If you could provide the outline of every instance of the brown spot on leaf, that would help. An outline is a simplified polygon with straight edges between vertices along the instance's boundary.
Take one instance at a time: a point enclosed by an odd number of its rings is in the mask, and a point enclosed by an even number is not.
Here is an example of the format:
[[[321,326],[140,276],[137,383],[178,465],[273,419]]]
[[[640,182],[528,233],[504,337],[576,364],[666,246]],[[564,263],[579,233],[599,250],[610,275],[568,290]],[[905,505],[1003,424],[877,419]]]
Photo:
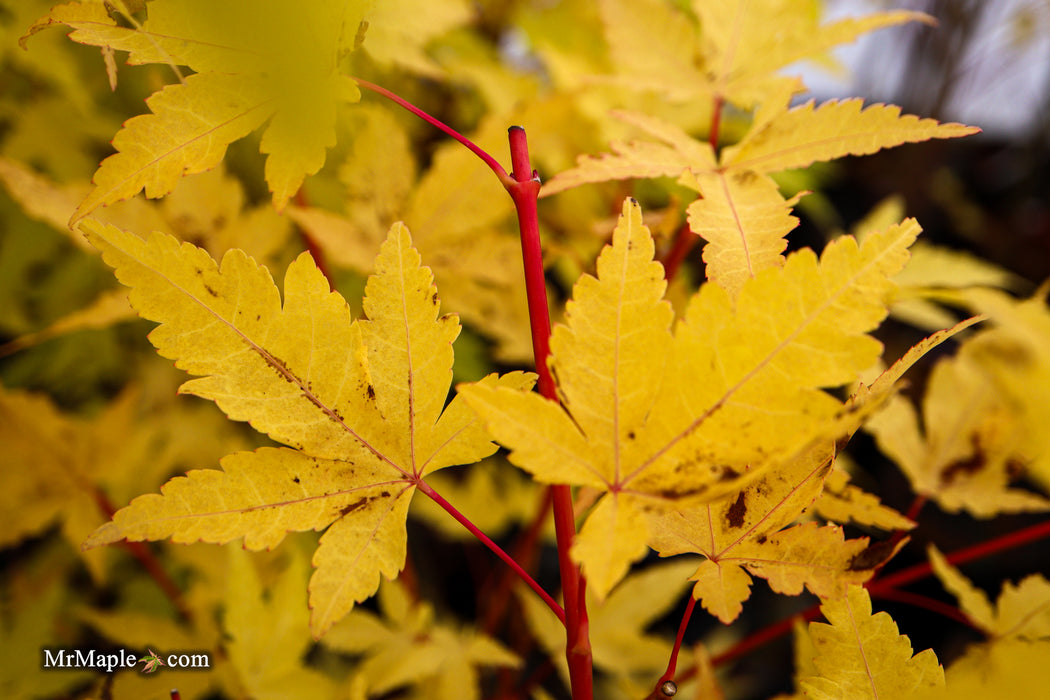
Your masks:
[[[970,456],[953,461],[943,468],[940,475],[941,483],[946,485],[951,483],[960,476],[967,476],[975,474],[981,470],[987,463],[986,456],[978,436],[972,434],[971,441],[973,452]]]
[[[859,571],[870,570],[882,565],[892,554],[894,550],[894,545],[890,542],[881,542],[873,543],[853,557],[849,563],[848,570],[853,571]]]
[[[985,464],[985,458],[983,454],[979,453],[975,453],[969,457],[953,461],[944,467],[941,472],[941,483],[946,485],[951,483],[957,478],[962,475],[972,475],[980,471]]]
[[[294,476],[292,480],[294,483],[298,484],[300,483],[300,479],[298,476]]]
[[[376,397],[374,387],[369,383],[366,388],[366,392],[369,400],[374,401]]]
[[[214,290],[211,286],[206,283],[204,285],[205,290],[213,297],[218,298],[219,296],[218,292]]]
[[[736,500],[729,508],[726,515],[728,524],[731,528],[738,528],[743,526],[745,516],[747,512],[746,497],[745,492],[741,491]]]
[[[340,509],[340,517],[345,516],[367,505],[373,499],[369,497],[365,497]]]
[[[720,474],[719,481],[724,482],[730,481],[735,479],[740,476],[740,473],[728,466],[723,466]]]

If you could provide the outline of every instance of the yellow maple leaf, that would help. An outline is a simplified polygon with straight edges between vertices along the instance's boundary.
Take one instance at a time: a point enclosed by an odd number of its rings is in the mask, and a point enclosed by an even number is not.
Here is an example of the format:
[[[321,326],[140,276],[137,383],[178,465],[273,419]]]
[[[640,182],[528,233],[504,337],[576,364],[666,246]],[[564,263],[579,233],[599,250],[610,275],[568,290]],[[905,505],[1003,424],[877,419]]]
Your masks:
[[[288,267],[283,303],[268,271],[237,249],[226,253],[220,267],[200,248],[157,233],[147,239],[88,220],[81,227],[123,283],[132,288],[129,298],[142,316],[161,323],[149,336],[159,353],[198,378],[185,383],[179,391],[213,400],[233,420],[245,420],[286,447],[234,453],[222,460],[223,471],[198,470],[168,482],[160,495],[140,496],[88,539],[87,548],[122,539],[225,542],[242,537],[248,549],[273,548],[289,530],[326,530],[313,561],[316,569],[310,583],[311,627],[316,637],[377,587],[380,575],[396,577],[405,559],[405,520],[410,499],[425,475],[446,466],[474,462],[496,450],[485,431],[458,397],[443,411],[451,379],[452,345],[460,329],[456,316],[441,316],[430,270],[422,266],[405,227],[393,226],[376,262],[377,274],[369,279],[364,306],[369,320],[351,322],[347,304],[305,253]],[[493,375],[481,383],[521,387],[532,380],[515,372],[498,381]]]
[[[630,178],[676,177],[703,197],[688,207],[690,229],[709,242],[703,251],[709,278],[735,295],[744,280],[782,264],[787,235],[798,222],[789,212],[798,197],[786,202],[768,174],[852,155],[863,155],[901,144],[939,138],[952,138],[974,133],[978,129],[900,114],[898,107],[874,104],[861,111],[862,100],[829,101],[814,109],[813,102],[788,110],[789,89],[768,97],[742,141],[724,149],[717,159],[709,143],[697,140],[677,126],[655,117],[617,111],[614,116],[642,130],[651,139],[612,143],[613,154],[579,157],[577,167],[560,173],[542,188],[545,196],[582,184]]]
[[[988,636],[987,642],[969,645],[964,654],[953,662],[946,672],[947,688],[920,697],[925,698],[977,699],[991,697],[1037,697],[1045,691],[1049,679],[1045,660],[1050,652],[1050,584],[1042,574],[1029,575],[1017,584],[1005,583],[995,604],[990,601],[986,593],[971,582],[932,545],[927,550],[934,571],[944,587],[956,597],[962,610],[974,625]]]
[[[688,207],[689,228],[708,242],[703,249],[703,258],[707,266],[707,278],[724,288],[735,296],[744,282],[762,270],[782,266],[787,234],[797,226],[799,220],[789,213],[801,194],[787,201],[780,195],[778,185],[768,176],[749,170],[707,173],[683,179],[703,196]]]
[[[988,371],[988,363],[976,360],[965,344],[957,357],[941,360],[932,370],[923,399],[922,418],[909,399],[894,396],[882,412],[875,415],[866,426],[875,436],[880,449],[894,460],[909,479],[915,492],[931,498],[950,513],[965,510],[978,517],[990,517],[1003,512],[1046,511],[1050,506],[1050,501],[1032,492],[1010,487],[1020,464],[1025,463],[1023,422],[1017,420],[1017,408],[997,388]]]
[[[963,611],[975,625],[996,642],[1011,639],[1034,641],[1050,637],[1050,583],[1042,574],[1033,574],[1023,579],[1019,584],[1005,583],[995,605],[991,604],[985,592],[975,586],[931,544],[928,548],[928,555],[934,571],[943,584],[958,600]]]
[[[814,661],[818,674],[801,679],[800,685],[806,697],[818,700],[838,700],[842,698],[861,700],[890,700],[910,698],[919,691],[944,685],[944,672],[932,650],[926,650],[914,656],[908,638],[898,634],[897,626],[886,612],[872,614],[871,602],[866,590],[859,586],[851,586],[846,595],[837,600],[827,601],[820,608],[830,624],[810,623],[810,633],[816,653]]]
[[[533,393],[481,386],[461,387],[461,393],[483,418],[498,441],[511,449],[510,460],[544,482],[579,484],[605,492],[580,531],[572,552],[600,597],[622,577],[631,563],[645,554],[648,539],[643,512],[650,505],[667,507],[682,499],[711,501],[735,490],[774,465],[792,461],[819,443],[849,434],[857,425],[847,406],[819,388],[851,383],[880,356],[881,344],[865,334],[882,322],[893,286],[889,279],[904,263],[919,226],[911,221],[870,237],[862,248],[849,237],[830,244],[819,262],[812,250],[793,254],[781,268],[767,270],[744,284],[735,302],[717,285],[704,285],[691,300],[685,318],[671,334],[672,310],[661,298],[665,287],[661,266],[653,261],[653,242],[636,202],[626,201],[612,240],[597,260],[598,277],[582,276],[566,311],[566,324],[556,326],[551,338],[551,367],[564,408]]]
[[[1050,308],[1047,304],[1048,287],[1044,284],[1031,298],[1018,300],[998,290],[976,288],[964,291],[957,295],[976,311],[986,314],[995,326],[976,335],[962,350],[990,376],[999,395],[1010,404],[1014,424],[1019,433],[1020,465],[1026,474],[1036,481],[1045,493],[1050,493],[1050,446],[1045,438],[1050,424],[1050,393],[1031,388],[1050,386]]]
[[[607,42],[616,73],[613,80],[618,84],[637,89],[658,90],[675,100],[715,97],[746,109],[782,84],[795,80],[778,74],[779,70],[801,59],[825,60],[827,50],[878,29],[912,21],[930,21],[923,13],[900,11],[879,13],[822,24],[819,4],[814,0],[734,0],[689,3],[695,18],[674,4],[656,0],[603,0],[599,4]],[[650,37],[661,37],[654,43]]]
[[[103,413],[90,420],[62,414],[46,395],[10,390],[0,386],[0,443],[4,444],[6,470],[3,488],[0,492],[0,546],[9,547],[38,534],[56,522],[60,523],[64,539],[75,546],[106,517],[98,502],[102,487],[126,478],[129,466],[124,459],[128,433],[136,411],[134,392],[130,391],[111,403]],[[84,552],[81,557],[93,578],[102,581],[105,576],[105,556],[100,552]]]
[[[307,566],[304,557],[297,550],[265,596],[262,583],[250,557],[242,549],[230,547],[228,551],[229,562],[226,580],[223,626],[227,636],[223,646],[243,685],[239,692],[255,698],[264,698],[331,697],[335,691],[333,680],[318,671],[305,666],[303,657],[312,645],[304,584],[307,578]]]
[[[843,524],[851,522],[861,525],[877,527],[887,531],[901,530],[906,531],[916,527],[916,523],[902,515],[897,511],[882,504],[876,496],[864,491],[850,482],[850,475],[842,469],[833,469],[825,479],[823,492],[814,505],[815,510],[821,517]]]
[[[479,666],[519,667],[521,662],[517,656],[491,637],[473,630],[460,630],[434,619],[434,611],[430,604],[412,601],[398,582],[394,580],[380,587],[378,598],[382,616],[357,608],[336,625],[323,640],[324,646],[338,651],[365,655],[356,673],[364,682],[370,695],[384,694],[401,686],[412,685],[425,689],[424,696],[441,700],[475,700],[480,697],[477,670]]]
[[[348,161],[340,173],[348,189],[344,215],[316,208],[290,208],[290,216],[314,238],[332,262],[365,273],[391,222],[402,218],[412,227],[420,250],[440,282],[444,302],[460,314],[464,322],[497,341],[496,357],[509,361],[523,361],[532,357],[524,288],[520,283],[521,265],[520,240],[501,225],[514,214],[513,204],[485,164],[455,142],[438,147],[429,169],[417,183],[405,177],[415,169],[405,135],[392,119],[373,110],[363,110],[362,143],[354,145],[355,154],[369,154],[369,160]],[[486,119],[471,139],[483,148],[494,150],[506,144],[506,118],[496,115]],[[473,193],[472,197],[461,196],[464,191]]]
[[[324,162],[326,149],[335,143],[336,106],[341,102],[358,100],[359,92],[352,80],[336,72],[341,54],[352,49],[358,26],[365,16],[365,2],[276,2],[261,13],[251,0],[216,3],[205,0],[166,0],[149,4],[149,17],[138,27],[122,27],[109,17],[101,3],[70,3],[56,8],[31,28],[26,36],[50,24],[61,23],[73,28],[72,40],[128,52],[130,64],[158,63],[188,67],[196,72],[146,99],[152,113],[131,118],[112,141],[118,152],[105,160],[94,176],[95,188],[74,212],[73,221],[79,220],[96,208],[132,196],[144,189],[148,198],[169,194],[181,176],[211,169],[223,159],[227,145],[268,122],[261,141],[261,152],[268,154],[265,172],[277,208],[282,208],[308,175],[316,173]]]
[[[868,548],[868,538],[845,540],[841,528],[833,526],[821,527],[812,522],[783,529],[799,517],[820,493],[825,479],[831,468],[831,455],[827,447],[777,469],[740,491],[712,503],[650,516],[651,545],[663,556],[697,552],[707,558],[692,576],[696,583],[693,594],[710,613],[728,625],[741,613],[743,603],[750,595],[750,573],[766,579],[773,590],[781,594],[798,595],[804,587],[824,598],[842,595],[849,583],[863,583],[891,553],[878,556]]]
[[[752,129],[740,143],[726,148],[722,155],[722,165],[730,169],[747,169],[765,173],[801,168],[816,162],[823,162],[851,155],[867,155],[885,148],[937,138],[954,138],[978,133],[980,129],[953,123],[941,124],[932,119],[921,119],[913,115],[902,115],[899,106],[874,104],[862,109],[863,100],[855,98],[844,100],[831,100],[816,107],[813,101],[779,113],[756,129]]]
[[[882,28],[914,21],[931,21],[928,16],[917,12],[899,11],[875,13],[862,17],[852,17],[821,25],[820,4],[814,0],[732,0],[716,3],[694,0],[691,5],[702,25],[702,60],[710,81],[712,92],[728,102],[749,109],[781,84],[793,80],[777,74],[779,70],[799,60],[825,58],[827,51],[838,45],[854,41],[859,36]]]

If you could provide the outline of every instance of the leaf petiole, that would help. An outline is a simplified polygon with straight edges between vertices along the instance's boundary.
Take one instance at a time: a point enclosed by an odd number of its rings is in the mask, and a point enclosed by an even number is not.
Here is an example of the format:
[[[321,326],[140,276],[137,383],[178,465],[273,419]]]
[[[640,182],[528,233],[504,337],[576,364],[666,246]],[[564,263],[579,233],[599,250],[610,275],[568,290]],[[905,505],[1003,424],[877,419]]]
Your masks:
[[[361,87],[376,93],[392,101],[411,113],[445,133],[463,145],[484,161],[506,187],[511,180],[510,176],[497,160],[468,138],[436,118],[397,95],[382,87],[363,79],[351,76],[354,81]]]
[[[417,488],[464,526],[473,535],[508,565],[551,609],[558,617],[561,622],[565,625],[565,610],[518,564],[519,563],[483,532],[471,521],[429,485],[421,480],[416,483]]]

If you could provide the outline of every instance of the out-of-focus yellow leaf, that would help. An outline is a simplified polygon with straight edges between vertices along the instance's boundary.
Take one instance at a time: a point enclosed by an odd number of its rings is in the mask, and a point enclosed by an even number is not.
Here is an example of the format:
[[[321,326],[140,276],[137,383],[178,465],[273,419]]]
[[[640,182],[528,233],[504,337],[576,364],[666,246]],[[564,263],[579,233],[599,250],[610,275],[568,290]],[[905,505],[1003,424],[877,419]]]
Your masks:
[[[1050,508],[1050,502],[1034,493],[1010,487],[1020,464],[1024,463],[1022,424],[1016,420],[1015,409],[989,378],[987,364],[975,362],[965,345],[959,356],[940,361],[932,371],[923,401],[921,428],[919,414],[907,399],[897,396],[867,424],[882,450],[896,462],[908,477],[915,491],[934,500],[943,508],[952,512],[964,509],[978,517],[990,517],[1000,512],[1043,511]]]
[[[830,624],[810,623],[810,633],[817,656],[814,660],[818,674],[802,679],[800,684],[807,698],[818,700],[893,700],[910,698],[920,690],[944,686],[944,672],[931,649],[913,656],[909,638],[898,634],[898,627],[886,612],[872,614],[871,602],[866,589],[854,585],[842,599],[824,602],[820,608]]]
[[[220,163],[228,145],[268,122],[261,141],[261,151],[268,155],[265,170],[276,208],[283,208],[307,175],[316,173],[324,162],[326,149],[334,144],[336,105],[360,98],[356,85],[336,71],[340,52],[352,50],[356,30],[365,15],[365,3],[291,2],[271,3],[264,13],[248,0],[215,3],[204,0],[169,0],[149,5],[149,16],[140,27],[119,27],[101,3],[70,3],[56,8],[32,27],[26,36],[54,23],[71,26],[73,41],[129,52],[129,64],[158,63],[189,67],[197,72],[155,93],[146,101],[152,113],[131,118],[112,141],[117,153],[106,159],[94,176],[95,188],[72,215],[77,221],[97,208],[144,191],[149,198],[168,194],[182,175],[203,172]]]
[[[1005,583],[994,608],[984,591],[976,587],[932,545],[928,549],[928,554],[935,573],[944,585],[958,600],[962,610],[976,626],[992,638],[995,643],[1014,638],[1032,641],[1050,638],[1050,582],[1040,574],[1034,574],[1025,578],[1018,584]]]
[[[478,632],[457,629],[435,620],[429,604],[410,601],[398,582],[388,582],[380,588],[380,602],[388,601],[392,597],[399,601],[397,605],[384,604],[382,617],[357,608],[334,627],[322,642],[329,648],[365,656],[357,670],[370,695],[380,695],[406,685],[423,689],[425,696],[441,700],[476,700],[480,697],[476,668],[480,666],[520,666],[518,657],[491,638]]]
[[[251,697],[271,700],[334,697],[335,685],[331,679],[316,670],[304,667],[304,656],[312,644],[306,595],[307,563],[295,552],[267,596],[253,567],[251,557],[241,549],[228,547],[229,557],[223,626],[229,637],[224,647],[246,693]]]

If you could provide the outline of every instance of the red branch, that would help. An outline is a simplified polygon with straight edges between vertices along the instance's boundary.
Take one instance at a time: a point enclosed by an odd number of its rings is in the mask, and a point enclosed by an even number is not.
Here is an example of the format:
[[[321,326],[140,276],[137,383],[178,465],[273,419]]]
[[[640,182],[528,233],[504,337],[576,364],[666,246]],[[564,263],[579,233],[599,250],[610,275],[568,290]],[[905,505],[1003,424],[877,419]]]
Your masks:
[[[557,401],[557,392],[548,364],[551,327],[544,274],[538,222],[537,201],[540,188],[539,178],[531,166],[525,129],[513,126],[508,130],[512,164],[512,177],[505,185],[515,204],[518,218],[535,363],[539,378],[538,384],[541,395],[550,400]],[[570,671],[570,683],[574,700],[590,700],[593,696],[592,657],[589,639],[588,618],[585,598],[586,584],[579,567],[571,560],[570,551],[576,532],[571,490],[568,485],[556,485],[552,487],[554,517],[564,604],[567,646],[566,655]]]

